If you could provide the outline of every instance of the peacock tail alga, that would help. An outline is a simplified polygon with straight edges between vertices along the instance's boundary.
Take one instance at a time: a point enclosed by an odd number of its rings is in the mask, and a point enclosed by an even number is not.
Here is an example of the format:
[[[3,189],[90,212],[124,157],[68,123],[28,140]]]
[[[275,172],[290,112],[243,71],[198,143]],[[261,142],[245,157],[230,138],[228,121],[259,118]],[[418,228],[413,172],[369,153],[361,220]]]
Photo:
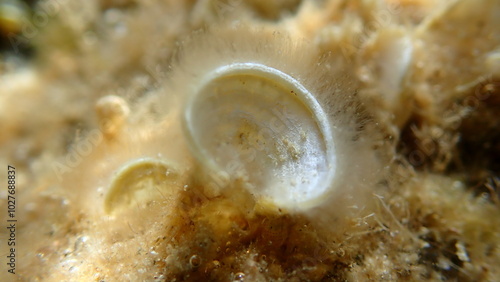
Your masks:
[[[392,281],[409,280],[499,281],[500,273],[500,6],[495,0],[336,0],[265,1],[261,0],[55,0],[37,1],[0,0],[0,281]]]

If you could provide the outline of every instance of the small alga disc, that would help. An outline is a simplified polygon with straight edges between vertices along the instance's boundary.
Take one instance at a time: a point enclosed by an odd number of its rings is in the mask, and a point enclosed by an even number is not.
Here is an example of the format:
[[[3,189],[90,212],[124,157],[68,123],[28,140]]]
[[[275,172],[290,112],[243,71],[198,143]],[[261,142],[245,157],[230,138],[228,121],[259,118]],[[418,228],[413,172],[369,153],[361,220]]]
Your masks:
[[[162,199],[167,200],[173,196],[180,188],[181,184],[179,180],[180,175],[175,166],[164,161],[151,158],[142,158],[133,161],[125,165],[117,172],[113,178],[108,192],[105,199],[104,206],[106,213],[113,213],[117,211],[132,208],[146,204],[155,200]]]

